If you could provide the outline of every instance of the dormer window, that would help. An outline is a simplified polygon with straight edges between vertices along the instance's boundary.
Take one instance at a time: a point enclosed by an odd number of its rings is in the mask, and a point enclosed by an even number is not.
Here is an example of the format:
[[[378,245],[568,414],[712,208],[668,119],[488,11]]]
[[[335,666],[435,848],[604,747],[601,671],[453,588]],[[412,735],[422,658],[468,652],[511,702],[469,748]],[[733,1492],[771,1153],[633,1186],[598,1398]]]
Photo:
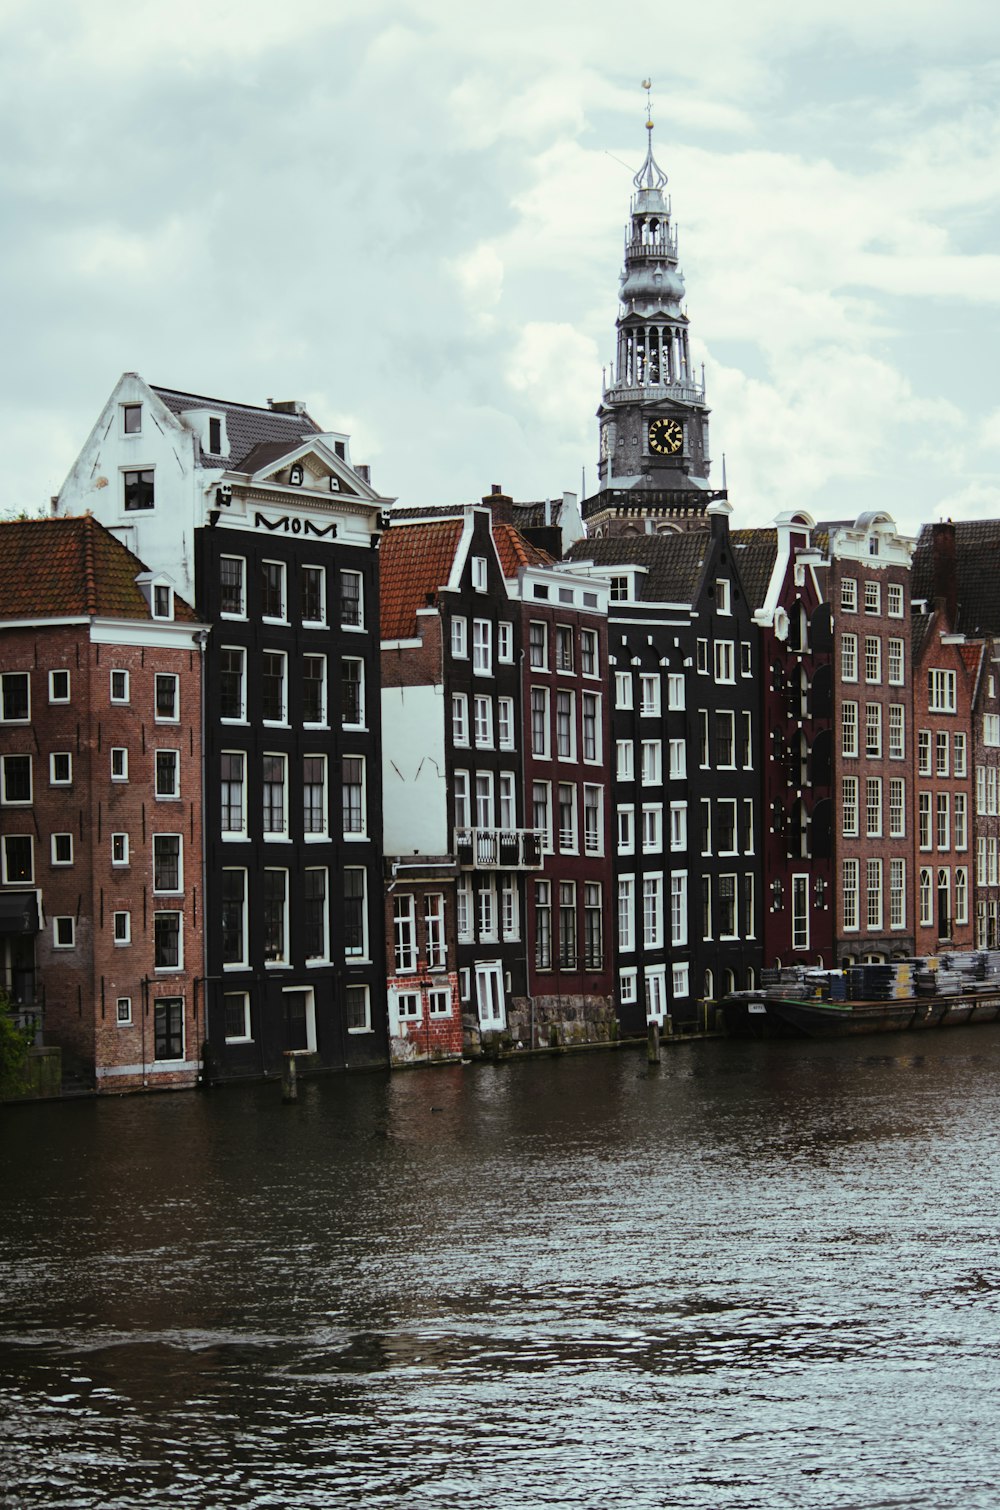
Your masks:
[[[334,451],[338,458],[342,460],[346,460],[346,446],[344,441],[340,440],[336,440],[334,443]]]
[[[173,589],[166,585],[154,584],[152,599],[152,616],[157,619],[173,619]]]
[[[222,446],[222,426],[220,417],[210,416],[208,430],[208,451],[215,456],[221,454]]]
[[[134,435],[141,434],[142,426],[142,404],[123,404],[122,409],[122,423],[123,433],[127,435]]]
[[[295,464],[290,468],[289,477],[289,483],[293,486],[302,486],[304,478],[304,470],[302,464]]]

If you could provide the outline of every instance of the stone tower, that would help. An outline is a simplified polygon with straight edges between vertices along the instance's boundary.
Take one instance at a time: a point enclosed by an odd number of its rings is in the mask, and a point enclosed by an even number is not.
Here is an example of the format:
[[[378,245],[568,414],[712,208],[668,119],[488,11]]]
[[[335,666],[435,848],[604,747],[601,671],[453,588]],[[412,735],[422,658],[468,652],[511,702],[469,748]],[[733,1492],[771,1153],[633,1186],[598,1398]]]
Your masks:
[[[668,179],[653,157],[653,119],[647,114],[648,145],[645,161],[635,176],[619,297],[616,362],[606,381],[598,412],[600,445],[598,492],[584,501],[583,512],[591,537],[682,529],[702,523],[705,507],[726,494],[709,489],[708,418],[703,373],[699,379],[693,371],[689,345],[689,322],[683,307],[685,284],[678,262],[677,233],[671,223],[671,200],[664,192]]]

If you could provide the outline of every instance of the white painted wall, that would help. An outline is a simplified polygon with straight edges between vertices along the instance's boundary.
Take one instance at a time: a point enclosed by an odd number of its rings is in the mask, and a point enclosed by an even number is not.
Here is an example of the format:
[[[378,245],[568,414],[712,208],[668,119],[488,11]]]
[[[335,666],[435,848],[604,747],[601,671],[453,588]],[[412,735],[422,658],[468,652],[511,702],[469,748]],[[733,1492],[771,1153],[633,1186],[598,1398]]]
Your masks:
[[[452,845],[448,810],[445,759],[443,689],[432,685],[401,688],[385,688],[382,692],[383,792],[384,853],[391,855],[442,855],[450,853]]]

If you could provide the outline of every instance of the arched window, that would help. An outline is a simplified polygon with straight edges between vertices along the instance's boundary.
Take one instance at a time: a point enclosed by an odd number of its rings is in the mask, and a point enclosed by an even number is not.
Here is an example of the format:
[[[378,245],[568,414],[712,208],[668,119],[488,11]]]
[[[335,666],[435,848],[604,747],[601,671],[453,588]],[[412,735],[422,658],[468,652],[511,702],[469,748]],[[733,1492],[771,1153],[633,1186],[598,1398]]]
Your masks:
[[[708,1000],[714,1000],[714,974],[711,968],[705,970],[704,983],[704,997]]]
[[[938,870],[937,877],[937,900],[938,934],[939,939],[950,939],[952,928],[950,884],[950,873],[947,868],[943,867]]]

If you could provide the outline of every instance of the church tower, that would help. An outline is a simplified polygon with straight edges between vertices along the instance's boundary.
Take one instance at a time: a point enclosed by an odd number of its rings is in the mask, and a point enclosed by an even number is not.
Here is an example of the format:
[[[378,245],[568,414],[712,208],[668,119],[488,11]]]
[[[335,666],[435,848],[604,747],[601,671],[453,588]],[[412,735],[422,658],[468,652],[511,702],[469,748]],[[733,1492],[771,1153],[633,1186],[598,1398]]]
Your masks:
[[[619,299],[616,363],[606,377],[599,411],[599,492],[584,501],[583,514],[591,537],[682,529],[703,523],[706,506],[726,495],[709,487],[708,416],[703,375],[695,377],[689,347],[689,322],[684,309],[684,279],[678,264],[677,233],[671,223],[671,200],[664,192],[668,179],[653,156],[653,119],[647,109],[648,146],[645,161],[635,176]]]

